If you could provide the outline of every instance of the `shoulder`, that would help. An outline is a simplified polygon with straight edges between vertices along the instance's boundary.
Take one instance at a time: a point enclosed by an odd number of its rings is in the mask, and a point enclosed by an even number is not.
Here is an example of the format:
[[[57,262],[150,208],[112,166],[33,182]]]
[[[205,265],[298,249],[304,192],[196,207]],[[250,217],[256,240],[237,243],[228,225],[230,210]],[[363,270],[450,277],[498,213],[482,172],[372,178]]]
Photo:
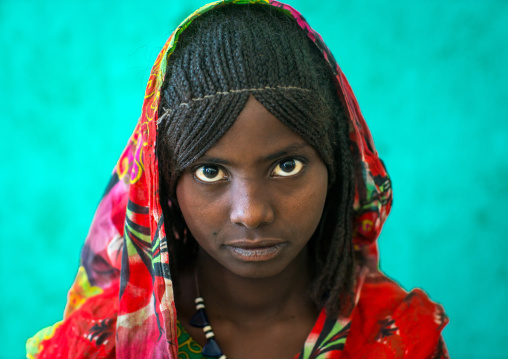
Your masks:
[[[395,282],[377,270],[365,275],[359,289],[356,305],[352,313],[350,330],[344,351],[345,356],[368,358],[386,357],[401,358],[448,358],[447,352],[440,333],[448,321],[442,306],[431,301],[423,290],[417,289],[407,292]]]
[[[94,287],[96,292],[91,296],[87,297],[80,291],[79,284],[75,284],[69,293],[69,301],[63,321],[40,331],[33,337],[28,340],[26,345],[27,357],[40,359],[49,358],[115,358],[115,341],[118,306],[118,282],[115,282],[112,286],[105,290]],[[81,278],[79,272],[77,280]]]

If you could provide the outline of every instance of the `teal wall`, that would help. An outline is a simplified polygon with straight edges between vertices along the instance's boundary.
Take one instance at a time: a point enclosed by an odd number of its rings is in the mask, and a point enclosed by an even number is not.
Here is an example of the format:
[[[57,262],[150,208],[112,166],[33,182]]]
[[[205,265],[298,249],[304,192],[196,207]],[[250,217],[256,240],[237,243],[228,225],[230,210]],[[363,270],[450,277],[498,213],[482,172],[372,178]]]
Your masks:
[[[508,335],[506,328],[507,277],[508,229],[506,204],[508,200],[507,118],[508,8],[507,1],[294,1],[289,2],[302,12],[330,46],[349,79],[393,179],[394,208],[380,239],[383,269],[406,288],[423,287],[434,300],[443,304],[452,321],[443,332],[453,358],[506,358]],[[171,1],[72,1],[0,0],[0,115],[4,148],[1,185],[0,226],[1,230],[0,271],[2,282],[0,289],[0,358],[23,357],[25,338],[60,319],[79,260],[79,251],[111,170],[139,116],[148,72],[163,42],[179,21],[203,2],[192,0],[170,6]]]

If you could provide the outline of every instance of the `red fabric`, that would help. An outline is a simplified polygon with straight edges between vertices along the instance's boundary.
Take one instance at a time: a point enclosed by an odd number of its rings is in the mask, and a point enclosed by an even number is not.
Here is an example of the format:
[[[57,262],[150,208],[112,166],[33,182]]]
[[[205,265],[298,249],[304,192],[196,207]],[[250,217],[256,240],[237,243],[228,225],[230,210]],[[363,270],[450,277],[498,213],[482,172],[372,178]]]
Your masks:
[[[429,300],[426,294],[421,289],[416,289],[407,294],[399,285],[378,271],[367,274],[358,302],[352,315],[351,327],[347,339],[342,358],[447,358],[448,354],[441,337],[441,332],[448,320],[441,306]]]
[[[379,272],[367,274],[360,291],[359,300],[352,314],[349,328],[335,334],[337,340],[341,335],[347,339],[344,348],[327,351],[326,344],[318,343],[312,353],[316,354],[320,350],[320,358],[333,359],[364,358],[448,358],[448,354],[440,333],[448,321],[441,306],[430,301],[423,291],[416,289],[408,293],[397,284]],[[74,357],[79,358],[115,358],[114,342],[116,322],[117,303],[116,296],[118,288],[114,286],[102,294],[91,298],[81,307],[78,315],[71,315],[56,331],[52,338],[42,343],[44,350],[38,358]],[[312,336],[318,337],[324,333],[327,319],[324,309],[319,316],[309,336],[312,341]],[[131,353],[136,352],[136,347],[130,347]],[[81,333],[91,333],[86,337]]]
[[[69,358],[115,358],[115,336],[118,307],[118,285],[114,285],[101,294],[90,298],[76,311],[63,321],[62,325],[57,328],[52,338],[41,342],[41,351],[37,358],[42,359]]]

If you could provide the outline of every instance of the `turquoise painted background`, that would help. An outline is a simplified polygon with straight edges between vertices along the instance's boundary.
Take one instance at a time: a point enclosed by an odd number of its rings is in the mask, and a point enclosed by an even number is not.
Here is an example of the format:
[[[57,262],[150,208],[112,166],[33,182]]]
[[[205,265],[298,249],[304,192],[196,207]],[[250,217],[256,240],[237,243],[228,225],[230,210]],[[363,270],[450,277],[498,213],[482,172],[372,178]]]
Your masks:
[[[508,333],[506,329],[508,226],[506,204],[508,200],[507,118],[508,1],[295,1],[291,2],[325,38],[353,86],[380,152],[394,181],[394,208],[380,239],[382,269],[408,289],[418,286],[426,290],[432,299],[443,304],[452,320],[443,333],[453,358],[507,358]],[[79,262],[79,251],[108,177],[139,115],[149,70],[163,42],[180,20],[200,5],[201,1],[131,1],[72,1],[0,0],[0,113],[3,144],[0,219],[1,230],[0,271],[2,282],[0,289],[0,358],[23,358],[25,339],[41,328],[59,320]]]

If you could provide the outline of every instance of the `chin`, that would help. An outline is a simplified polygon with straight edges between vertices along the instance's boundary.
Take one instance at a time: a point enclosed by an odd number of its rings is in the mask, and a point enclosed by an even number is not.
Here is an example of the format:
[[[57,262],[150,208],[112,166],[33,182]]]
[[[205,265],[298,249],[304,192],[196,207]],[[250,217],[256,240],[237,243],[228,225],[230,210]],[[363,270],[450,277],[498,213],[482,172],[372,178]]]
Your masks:
[[[232,273],[240,277],[252,279],[265,279],[277,276],[279,274],[283,271],[283,268],[277,268],[271,265],[260,265],[258,262],[256,265],[248,264],[250,265],[237,266],[226,268],[228,270]]]

